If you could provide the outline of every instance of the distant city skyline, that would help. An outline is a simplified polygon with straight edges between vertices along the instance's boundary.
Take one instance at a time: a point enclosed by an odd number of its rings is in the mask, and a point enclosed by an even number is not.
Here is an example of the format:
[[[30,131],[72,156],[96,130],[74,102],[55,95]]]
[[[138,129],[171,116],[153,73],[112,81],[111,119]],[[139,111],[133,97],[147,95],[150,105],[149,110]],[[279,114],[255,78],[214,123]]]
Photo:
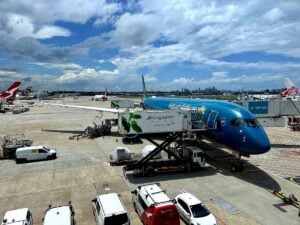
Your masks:
[[[36,90],[97,91],[101,92],[107,88],[111,91],[141,91],[141,75],[144,75],[148,89],[155,91],[173,91],[185,88],[192,90],[199,88],[215,87],[220,90],[224,89],[236,91],[241,90],[253,90],[280,89],[284,87],[283,79],[288,76],[296,85],[300,87],[300,5],[298,0],[254,0],[228,1],[208,0],[166,1],[154,0],[150,1],[144,0],[62,0],[46,1],[28,0],[24,1],[4,0],[0,2],[0,90],[4,89],[14,80],[22,81],[22,89],[30,85]]]

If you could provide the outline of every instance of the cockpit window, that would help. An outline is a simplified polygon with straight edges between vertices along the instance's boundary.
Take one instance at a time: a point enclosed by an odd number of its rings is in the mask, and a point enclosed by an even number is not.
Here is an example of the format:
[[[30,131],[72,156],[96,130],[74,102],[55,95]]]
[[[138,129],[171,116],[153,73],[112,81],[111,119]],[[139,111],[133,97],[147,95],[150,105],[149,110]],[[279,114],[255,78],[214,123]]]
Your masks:
[[[258,121],[256,120],[258,119],[245,119],[244,122],[245,120],[245,125],[251,127],[259,127],[260,125]]]
[[[232,120],[231,121],[231,125],[237,127],[235,126],[240,126],[255,127],[259,127],[261,126],[258,120],[256,119],[246,119],[240,118],[236,118]]]
[[[231,120],[231,124],[234,126],[242,126],[243,124],[243,119],[239,118],[238,118]]]

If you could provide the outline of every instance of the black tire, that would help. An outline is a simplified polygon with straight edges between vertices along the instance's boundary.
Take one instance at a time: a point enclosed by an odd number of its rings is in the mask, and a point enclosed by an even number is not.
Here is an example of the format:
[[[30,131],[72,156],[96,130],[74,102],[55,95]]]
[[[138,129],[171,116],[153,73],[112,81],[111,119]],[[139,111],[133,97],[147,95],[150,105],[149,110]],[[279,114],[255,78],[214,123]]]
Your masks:
[[[231,167],[231,171],[232,173],[236,173],[238,169],[237,166],[238,165],[232,164]]]
[[[238,168],[238,172],[243,172],[244,171],[244,167],[243,164],[239,164],[237,168]]]
[[[133,206],[136,213],[137,213],[137,208],[135,203],[133,203]]]
[[[155,168],[148,168],[147,170],[146,168],[145,175],[145,176],[152,177],[156,175],[156,173],[154,169]]]

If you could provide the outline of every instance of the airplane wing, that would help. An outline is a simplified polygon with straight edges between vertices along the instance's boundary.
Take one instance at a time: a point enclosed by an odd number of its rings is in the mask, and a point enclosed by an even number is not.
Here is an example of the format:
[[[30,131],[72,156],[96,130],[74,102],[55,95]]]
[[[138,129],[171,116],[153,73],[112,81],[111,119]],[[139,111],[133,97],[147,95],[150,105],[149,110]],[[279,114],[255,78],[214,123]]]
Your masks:
[[[123,110],[107,108],[103,108],[90,106],[71,105],[60,104],[48,103],[44,103],[42,104],[49,105],[58,106],[62,107],[71,108],[76,108],[81,109],[92,110],[102,112],[119,113],[124,111]]]

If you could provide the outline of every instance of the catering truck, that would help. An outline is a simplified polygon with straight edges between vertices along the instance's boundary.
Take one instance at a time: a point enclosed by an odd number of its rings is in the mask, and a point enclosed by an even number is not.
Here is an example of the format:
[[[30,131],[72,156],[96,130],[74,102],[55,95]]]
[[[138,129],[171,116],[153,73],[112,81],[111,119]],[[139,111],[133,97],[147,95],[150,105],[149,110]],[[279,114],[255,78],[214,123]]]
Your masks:
[[[161,133],[182,132],[194,132],[201,131],[209,129],[214,129],[214,122],[216,118],[211,116],[212,112],[209,114],[204,114],[200,111],[194,110],[165,110],[163,111],[145,111],[125,112],[119,113],[118,122],[118,128],[120,133],[124,135],[145,134]]]
[[[200,111],[182,110],[168,110],[166,111],[148,111],[126,112],[119,114],[118,122],[119,132],[124,135],[138,135],[142,134],[142,136],[156,146],[141,157],[134,157],[130,160],[127,159],[126,163],[123,163],[124,167],[123,168],[124,173],[132,171],[136,174],[147,176],[152,176],[159,172],[178,171],[189,171],[205,167],[205,156],[203,151],[199,147],[193,146],[185,146],[182,141],[182,135],[185,133],[200,132],[209,129],[211,119],[209,114],[204,119],[204,116]],[[157,143],[146,135],[149,134],[155,134],[157,133],[169,133],[169,136],[161,143]],[[161,154],[162,151],[166,152],[165,156]],[[122,165],[119,161],[118,165]],[[157,157],[161,155],[163,157]]]

